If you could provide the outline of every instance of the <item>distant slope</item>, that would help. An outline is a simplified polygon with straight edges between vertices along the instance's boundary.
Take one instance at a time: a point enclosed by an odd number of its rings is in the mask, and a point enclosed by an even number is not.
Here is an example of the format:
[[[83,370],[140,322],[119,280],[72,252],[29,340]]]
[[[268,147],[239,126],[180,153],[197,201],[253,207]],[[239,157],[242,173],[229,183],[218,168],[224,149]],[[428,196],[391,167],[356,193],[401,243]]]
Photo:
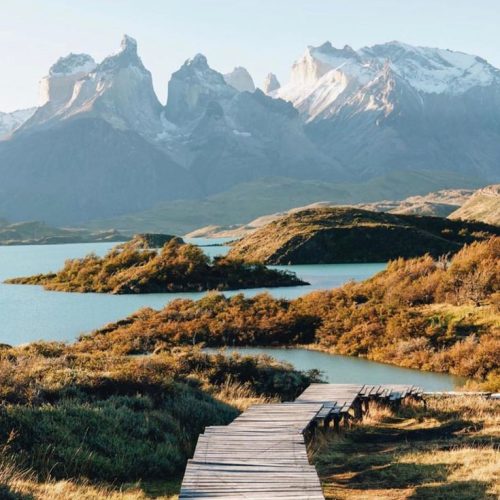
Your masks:
[[[422,195],[411,196],[402,200],[386,200],[367,203],[351,204],[352,207],[378,212],[384,212],[396,214],[409,214],[446,217],[460,207],[476,192],[471,189],[446,189]],[[312,203],[305,206],[293,208],[289,210],[263,215],[245,224],[219,225],[209,225],[195,230],[185,236],[190,237],[225,237],[240,238],[257,230],[269,223],[287,214],[311,208],[339,206],[342,202],[338,199],[334,201],[324,201]]]
[[[146,209],[163,200],[182,196],[186,198],[197,195],[196,186],[188,172],[177,164],[135,132],[115,129],[103,120],[91,118],[69,121],[64,127],[56,127],[31,133],[20,134],[15,141],[0,142],[0,213],[11,220],[31,220],[39,218],[54,224],[77,224],[103,215],[112,216]]]
[[[399,257],[410,258],[428,253],[436,257],[443,254],[457,251],[465,244],[477,239],[481,240],[493,235],[500,235],[500,228],[481,223],[472,223],[425,216],[399,215],[372,212],[359,209],[338,207],[310,209],[290,214],[267,225],[237,242],[229,253],[229,257],[272,264],[302,264],[385,261]]]
[[[383,177],[372,179],[358,184],[346,183],[335,183],[311,180],[301,180],[284,177],[268,177],[234,186],[227,191],[198,200],[178,200],[159,203],[151,209],[132,212],[122,216],[96,220],[89,223],[88,227],[101,229],[114,228],[130,233],[134,233],[146,231],[184,234],[208,225],[226,226],[245,223],[262,216],[282,212],[316,203],[321,200],[327,200],[329,205],[341,205],[373,202],[394,197],[402,199],[415,194],[423,195],[439,189],[461,188],[465,186],[482,187],[479,180],[466,179],[449,172],[408,172],[394,172]]]
[[[475,192],[473,189],[446,189],[422,195],[411,196],[403,200],[392,201],[388,200],[364,204],[358,204],[357,207],[359,208],[381,212],[386,212],[398,214],[410,214],[446,217],[465,203]]]
[[[128,240],[128,238],[115,230],[100,231],[94,232],[85,229],[69,228],[61,228],[53,227],[39,221],[30,221],[14,223],[10,223],[4,219],[0,219],[0,245],[29,245],[71,243],[100,242],[115,242]]]
[[[450,219],[475,220],[491,224],[500,225],[500,184],[488,186],[475,192],[473,196],[463,205],[449,216]]]

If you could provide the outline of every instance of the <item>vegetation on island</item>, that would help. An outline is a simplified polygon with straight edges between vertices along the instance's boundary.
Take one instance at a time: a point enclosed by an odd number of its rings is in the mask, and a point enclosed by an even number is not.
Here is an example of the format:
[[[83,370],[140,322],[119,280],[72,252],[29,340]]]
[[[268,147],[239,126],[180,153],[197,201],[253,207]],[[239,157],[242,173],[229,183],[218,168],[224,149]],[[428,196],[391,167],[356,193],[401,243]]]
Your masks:
[[[203,354],[197,349],[164,351],[145,357],[124,356],[95,349],[82,352],[73,345],[54,343],[34,343],[15,348],[3,347],[0,351],[0,498],[13,499],[36,498],[97,498],[118,496],[121,490],[132,489],[129,498],[146,498],[145,490],[155,487],[163,493],[177,488],[188,457],[192,454],[199,433],[208,425],[226,425],[250,404],[293,399],[305,389],[310,382],[318,380],[315,372],[304,373],[264,356],[250,357]],[[88,492],[88,496],[63,496],[73,491]]]
[[[262,264],[244,262],[240,260],[227,257],[216,257],[212,260],[197,246],[184,243],[180,238],[172,238],[159,250],[149,248],[149,241],[141,237],[114,247],[103,257],[92,254],[80,259],[68,260],[58,273],[42,274],[29,277],[8,279],[5,283],[41,285],[48,290],[72,292],[89,292],[123,294],[200,291],[207,290],[225,290],[264,287],[305,285],[306,283],[296,277],[294,273],[269,269]]]
[[[306,345],[340,354],[364,357],[401,366],[465,376],[480,382],[488,390],[500,390],[500,237],[467,245],[450,259],[435,260],[430,255],[406,260],[401,258],[389,263],[386,270],[361,283],[349,283],[338,289],[314,292],[292,301],[274,298],[268,294],[261,294],[249,299],[241,295],[230,297],[212,293],[198,301],[180,299],[169,303],[160,311],[145,308],[127,318],[82,337],[75,347],[84,351],[95,348],[121,354],[151,353],[160,348],[181,345],[205,344],[209,346],[242,345],[272,345],[281,346]]]
[[[496,499],[500,497],[500,483],[498,475],[500,468],[500,402],[476,397],[464,397],[444,398],[426,397],[427,405],[406,403],[398,409],[371,405],[369,416],[339,437],[328,433],[317,435],[313,457],[313,461],[319,473],[326,499],[437,499],[469,500],[474,499]]]
[[[482,241],[493,236],[500,236],[500,227],[477,222],[469,222],[425,216],[382,213],[347,207],[327,207],[325,208],[312,208],[292,213],[273,221],[235,243],[228,255],[229,257],[268,264],[308,264],[374,262],[383,262],[400,257],[409,258],[421,256],[427,253],[436,258],[444,254],[455,253],[466,244],[476,241]]]

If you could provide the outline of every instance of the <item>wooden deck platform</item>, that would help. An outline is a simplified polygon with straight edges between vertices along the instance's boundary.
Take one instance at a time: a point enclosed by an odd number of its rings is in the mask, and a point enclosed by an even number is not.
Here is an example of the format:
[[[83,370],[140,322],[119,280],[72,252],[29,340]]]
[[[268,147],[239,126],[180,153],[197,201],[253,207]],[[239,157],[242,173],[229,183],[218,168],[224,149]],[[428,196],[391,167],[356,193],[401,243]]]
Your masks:
[[[315,469],[308,461],[306,441],[307,431],[319,422],[327,423],[331,420],[338,422],[342,418],[360,417],[363,411],[361,402],[370,400],[397,401],[409,396],[420,397],[423,390],[415,386],[400,385],[311,384],[294,402],[277,404],[253,405],[228,425],[207,427],[199,439],[192,459],[188,461],[180,493],[179,499],[257,499],[262,500],[281,499],[324,500],[320,482]]]

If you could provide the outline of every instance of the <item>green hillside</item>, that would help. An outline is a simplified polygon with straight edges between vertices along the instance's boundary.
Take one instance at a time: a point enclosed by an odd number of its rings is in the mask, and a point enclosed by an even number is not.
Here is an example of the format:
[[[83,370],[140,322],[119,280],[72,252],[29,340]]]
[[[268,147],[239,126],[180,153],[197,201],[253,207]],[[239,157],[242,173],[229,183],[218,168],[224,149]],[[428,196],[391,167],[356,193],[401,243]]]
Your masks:
[[[480,181],[463,178],[446,172],[424,172],[407,171],[392,173],[388,175],[357,184],[347,183],[334,183],[276,177],[240,184],[228,190],[201,200],[180,200],[158,204],[155,208],[104,220],[97,220],[89,223],[88,227],[95,229],[117,228],[121,231],[132,233],[147,231],[152,232],[164,232],[176,234],[185,234],[201,227],[212,225],[222,226],[245,223],[260,216],[283,211],[321,201],[327,201],[337,204],[346,204],[370,202],[387,199],[403,199],[411,195],[424,194],[440,189],[448,188],[477,187],[484,185]]]

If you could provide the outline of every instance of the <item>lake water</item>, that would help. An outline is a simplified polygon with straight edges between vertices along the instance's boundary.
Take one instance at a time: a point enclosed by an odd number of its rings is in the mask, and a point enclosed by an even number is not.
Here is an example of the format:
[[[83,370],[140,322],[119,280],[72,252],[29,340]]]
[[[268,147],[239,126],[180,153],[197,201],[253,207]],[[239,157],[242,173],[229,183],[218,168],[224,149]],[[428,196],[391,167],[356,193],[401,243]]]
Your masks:
[[[88,332],[105,324],[125,317],[142,307],[162,308],[168,302],[180,297],[196,299],[202,297],[206,292],[192,293],[173,293],[130,295],[86,294],[44,291],[40,286],[16,285],[6,285],[2,283],[7,278],[24,276],[58,270],[68,258],[82,257],[91,252],[103,256],[115,243],[89,243],[83,244],[17,246],[0,246],[0,342],[14,345],[37,340],[56,340],[71,341],[83,333]],[[314,290],[334,288],[350,280],[363,280],[385,268],[384,262],[373,264],[343,264],[284,266],[285,269],[296,272],[299,277],[310,283],[310,286],[274,288],[268,290],[273,296],[292,299]],[[229,248],[224,246],[204,246],[227,243],[228,239],[210,239],[196,238],[188,241],[202,246],[205,252],[211,256],[224,254]],[[248,297],[267,290],[265,289],[243,290]],[[242,291],[237,290],[224,293],[231,296]]]
[[[406,384],[417,385],[429,391],[445,391],[452,390],[463,384],[464,379],[445,374],[440,374],[398,367],[392,365],[375,362],[360,358],[336,355],[304,349],[264,348],[252,348],[226,348],[225,353],[237,352],[250,355],[259,354],[266,354],[279,360],[291,363],[294,367],[300,370],[306,370],[317,369],[321,371],[324,380],[331,383],[384,384]],[[217,352],[217,349],[205,349],[206,352]]]

